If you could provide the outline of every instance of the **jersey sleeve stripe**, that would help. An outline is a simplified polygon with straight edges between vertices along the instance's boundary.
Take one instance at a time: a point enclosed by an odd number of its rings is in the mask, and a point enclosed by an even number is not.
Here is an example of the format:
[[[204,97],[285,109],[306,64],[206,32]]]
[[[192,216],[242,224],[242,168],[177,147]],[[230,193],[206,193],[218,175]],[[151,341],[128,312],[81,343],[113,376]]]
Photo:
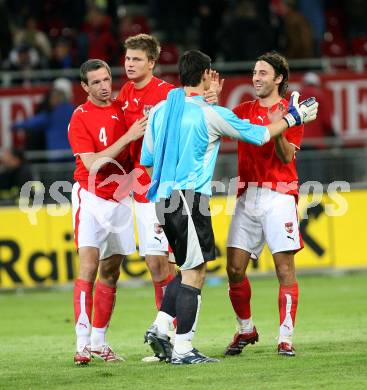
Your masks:
[[[298,150],[302,149],[301,148],[295,144],[290,142],[290,145],[292,145]]]

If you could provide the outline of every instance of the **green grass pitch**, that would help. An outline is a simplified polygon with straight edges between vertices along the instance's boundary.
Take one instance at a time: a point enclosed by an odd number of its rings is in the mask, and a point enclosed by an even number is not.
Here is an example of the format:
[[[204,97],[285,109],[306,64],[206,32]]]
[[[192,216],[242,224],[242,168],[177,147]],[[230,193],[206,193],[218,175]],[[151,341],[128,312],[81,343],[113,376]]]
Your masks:
[[[193,390],[216,389],[220,390],[237,389],[367,389],[367,273],[334,276],[304,276],[299,278],[300,296],[296,326],[295,345],[297,354],[296,358],[278,357],[275,351],[278,326],[277,295],[279,290],[275,278],[252,279],[252,314],[260,335],[260,341],[254,346],[248,346],[240,356],[223,358],[223,350],[235,331],[235,321],[227,295],[227,285],[223,283],[214,286],[208,285],[204,287],[202,309],[194,345],[205,354],[222,359],[219,364],[174,367],[164,363],[143,363],[140,359],[151,354],[148,346],[143,344],[143,334],[154,318],[153,291],[151,285],[135,288],[120,286],[114,314],[109,331],[109,341],[114,348],[126,358],[126,362],[115,364],[94,361],[89,367],[75,367],[73,363],[74,343],[72,312],[72,291],[62,291],[58,290],[0,294],[0,389],[122,389],[147,390],[182,389]]]

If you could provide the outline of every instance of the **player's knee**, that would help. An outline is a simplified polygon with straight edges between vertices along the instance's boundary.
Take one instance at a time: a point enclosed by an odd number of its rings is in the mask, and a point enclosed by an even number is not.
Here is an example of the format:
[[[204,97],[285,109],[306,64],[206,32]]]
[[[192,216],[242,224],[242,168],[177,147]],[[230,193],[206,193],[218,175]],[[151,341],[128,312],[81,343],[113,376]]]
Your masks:
[[[108,285],[112,286],[116,285],[120,275],[120,263],[118,262],[104,262],[102,261],[99,268],[99,279],[104,283]]]
[[[226,268],[229,281],[234,283],[242,281],[245,275],[245,271],[243,267],[235,264],[227,264],[227,266]]]
[[[146,263],[149,270],[152,278],[154,282],[159,282],[164,280],[167,278],[169,271],[167,258],[162,256],[156,256],[148,255],[150,256],[146,256]]]
[[[118,270],[114,270],[110,272],[100,272],[99,278],[101,282],[109,286],[114,286],[116,285],[120,275],[120,271]]]
[[[96,264],[88,263],[84,263],[86,264],[81,264],[79,270],[79,277],[83,279],[88,281],[93,282],[95,281],[98,270],[98,266],[94,265]]]

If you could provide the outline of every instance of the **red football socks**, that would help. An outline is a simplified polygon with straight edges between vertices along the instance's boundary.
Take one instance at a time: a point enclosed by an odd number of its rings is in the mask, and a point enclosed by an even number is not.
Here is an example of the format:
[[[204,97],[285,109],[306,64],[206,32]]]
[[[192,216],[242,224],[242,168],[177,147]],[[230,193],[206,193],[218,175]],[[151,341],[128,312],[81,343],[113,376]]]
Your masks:
[[[75,324],[78,320],[81,312],[86,314],[90,322],[91,318],[93,302],[93,283],[80,279],[76,279],[74,286],[74,308]]]
[[[234,310],[237,316],[241,319],[249,319],[251,316],[251,309],[250,305],[251,293],[251,286],[249,281],[246,276],[242,282],[238,283],[229,282],[229,296]]]
[[[94,306],[93,327],[98,328],[105,328],[108,326],[113,310],[115,302],[116,292],[116,288],[104,284],[98,280],[96,283],[96,287],[94,297]]]
[[[155,300],[157,309],[159,312],[162,303],[166,287],[171,281],[174,277],[173,275],[169,274],[166,279],[160,282],[153,282],[154,287],[155,291]]]
[[[287,314],[289,314],[292,320],[292,324],[294,327],[295,321],[298,302],[298,284],[297,282],[292,285],[288,286],[280,285],[279,290],[278,302],[280,318],[280,324],[283,324]]]

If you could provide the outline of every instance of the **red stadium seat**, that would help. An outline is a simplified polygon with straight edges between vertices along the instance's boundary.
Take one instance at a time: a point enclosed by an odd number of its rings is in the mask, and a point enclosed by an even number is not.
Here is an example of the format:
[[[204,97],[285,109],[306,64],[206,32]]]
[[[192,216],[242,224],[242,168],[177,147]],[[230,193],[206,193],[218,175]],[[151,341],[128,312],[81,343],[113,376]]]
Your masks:
[[[164,44],[162,44],[161,54],[160,55],[159,64],[166,65],[173,65],[177,64],[179,57],[179,53],[177,48],[176,45],[168,43]]]
[[[151,32],[147,18],[143,15],[135,15],[132,20],[132,24],[131,28],[133,35],[143,33],[148,34],[152,33]]]
[[[348,48],[346,40],[343,38],[334,36],[329,32],[325,34],[325,38],[323,42],[322,43],[322,52],[323,56],[330,57],[344,57],[348,55]]]
[[[341,37],[344,35],[345,31],[345,15],[343,15],[343,12],[339,9],[330,9],[325,11],[326,32],[327,31],[331,33],[335,36],[337,36]]]
[[[165,43],[161,45],[161,50],[160,57],[158,63],[163,66],[167,65],[177,65],[179,57],[179,53],[178,48],[173,44],[169,43]],[[169,71],[160,69],[161,73],[160,75],[164,80],[173,84],[177,84],[177,71],[175,66],[173,71]]]
[[[357,55],[363,56],[367,56],[367,36],[358,36],[360,37],[356,37],[351,40],[352,54]]]
[[[124,41],[130,36],[142,33],[150,34],[150,29],[147,18],[143,15],[138,15],[130,16],[132,15],[127,15],[120,19],[118,27],[118,33],[122,41]]]

